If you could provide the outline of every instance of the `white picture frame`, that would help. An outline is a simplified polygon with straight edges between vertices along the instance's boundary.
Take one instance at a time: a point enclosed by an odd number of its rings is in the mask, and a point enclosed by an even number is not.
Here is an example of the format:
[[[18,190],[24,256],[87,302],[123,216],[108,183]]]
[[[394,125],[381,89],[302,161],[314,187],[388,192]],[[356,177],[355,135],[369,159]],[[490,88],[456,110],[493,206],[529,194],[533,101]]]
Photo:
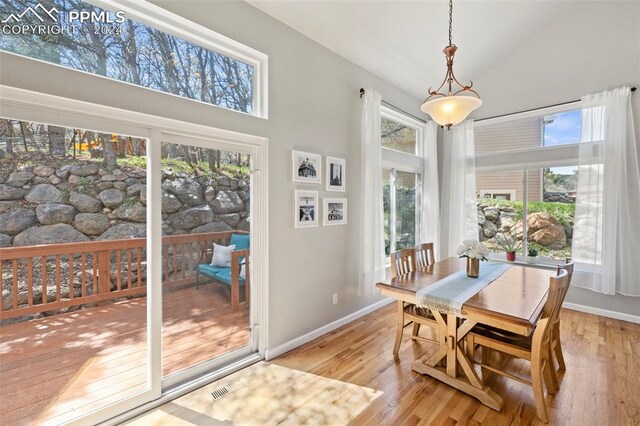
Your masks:
[[[302,151],[292,150],[292,178],[293,182],[316,184],[321,184],[322,157],[321,155]]]
[[[320,211],[318,191],[302,190],[295,190],[294,193],[295,200],[294,201],[295,208],[294,209],[294,224],[295,228],[300,228],[317,227],[319,222],[319,209]]]
[[[347,224],[347,215],[348,211],[347,198],[323,198],[323,225],[327,226],[338,225],[343,225]]]
[[[325,186],[327,192],[346,192],[346,159],[327,156],[325,164]]]

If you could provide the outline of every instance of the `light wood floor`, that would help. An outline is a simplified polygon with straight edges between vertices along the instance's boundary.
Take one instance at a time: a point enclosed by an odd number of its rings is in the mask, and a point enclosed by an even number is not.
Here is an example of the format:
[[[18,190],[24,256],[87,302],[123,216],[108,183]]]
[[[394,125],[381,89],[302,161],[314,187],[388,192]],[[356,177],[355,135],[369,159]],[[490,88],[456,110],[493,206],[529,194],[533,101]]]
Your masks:
[[[382,395],[356,419],[355,424],[379,425],[420,424],[449,425],[518,425],[541,424],[535,416],[535,407],[531,387],[497,376],[489,380],[490,385],[505,401],[503,411],[498,413],[482,405],[474,399],[438,381],[411,371],[411,363],[422,354],[433,349],[431,344],[403,341],[398,361],[393,359],[392,350],[395,327],[395,303],[323,336],[272,361],[275,364],[382,391]],[[561,377],[560,391],[550,401],[552,425],[640,425],[640,325],[563,309],[561,334],[568,371]],[[526,375],[529,371],[525,361],[509,361],[516,372]]]
[[[146,388],[146,297],[0,327],[0,425],[57,424],[83,413],[87,413],[140,392]],[[169,292],[164,294],[163,343],[163,375],[168,375],[248,344],[249,340],[249,324],[248,309],[233,313],[225,290],[215,285],[206,285],[196,289],[192,287]]]

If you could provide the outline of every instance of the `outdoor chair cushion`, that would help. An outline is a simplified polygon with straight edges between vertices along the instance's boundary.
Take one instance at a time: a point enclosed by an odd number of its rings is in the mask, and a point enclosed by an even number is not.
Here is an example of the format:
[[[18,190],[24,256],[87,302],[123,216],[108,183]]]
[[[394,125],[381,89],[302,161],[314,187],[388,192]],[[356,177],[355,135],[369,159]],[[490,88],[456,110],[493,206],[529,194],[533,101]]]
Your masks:
[[[213,278],[215,278],[215,274],[226,271],[230,271],[230,268],[226,267],[213,266],[209,264],[200,264],[199,267],[199,271],[204,274]]]
[[[235,250],[241,250],[248,249],[250,244],[250,235],[248,234],[232,234],[230,242],[230,245],[236,245]]]
[[[215,274],[215,279],[216,279],[221,282],[228,285],[231,285],[231,272],[230,268],[227,268],[227,270],[219,272]],[[241,278],[239,278],[239,285],[244,287],[245,283],[245,279]]]

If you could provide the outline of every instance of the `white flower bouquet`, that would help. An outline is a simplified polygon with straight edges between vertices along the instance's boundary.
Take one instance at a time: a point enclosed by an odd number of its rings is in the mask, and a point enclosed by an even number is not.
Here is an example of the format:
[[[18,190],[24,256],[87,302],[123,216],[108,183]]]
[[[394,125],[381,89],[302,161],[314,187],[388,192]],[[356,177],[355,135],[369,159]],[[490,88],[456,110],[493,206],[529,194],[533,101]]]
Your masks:
[[[489,249],[485,244],[480,242],[476,240],[464,240],[457,250],[457,254],[460,258],[464,258],[477,259],[481,261],[488,261],[487,257],[489,254]]]

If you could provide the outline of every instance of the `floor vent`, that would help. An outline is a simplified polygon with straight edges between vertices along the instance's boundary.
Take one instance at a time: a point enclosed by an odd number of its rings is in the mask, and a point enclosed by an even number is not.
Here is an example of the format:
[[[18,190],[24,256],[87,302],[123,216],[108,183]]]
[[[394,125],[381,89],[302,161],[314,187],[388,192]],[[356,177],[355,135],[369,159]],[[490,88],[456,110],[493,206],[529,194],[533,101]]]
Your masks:
[[[241,388],[247,385],[246,381],[242,379],[236,379],[219,388],[218,388],[211,393],[214,401],[216,401]]]

